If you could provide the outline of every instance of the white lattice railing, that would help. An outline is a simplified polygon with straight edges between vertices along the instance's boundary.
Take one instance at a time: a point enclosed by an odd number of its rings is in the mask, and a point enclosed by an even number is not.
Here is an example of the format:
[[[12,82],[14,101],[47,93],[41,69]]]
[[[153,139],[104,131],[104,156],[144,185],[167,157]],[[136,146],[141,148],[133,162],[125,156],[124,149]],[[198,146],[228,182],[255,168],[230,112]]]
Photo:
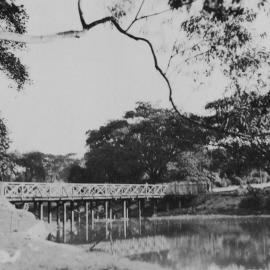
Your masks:
[[[158,184],[154,185],[144,184],[143,185],[137,184],[82,184],[60,183],[37,183],[15,182],[0,182],[0,195],[6,197],[9,201],[24,200],[31,200],[35,199],[39,200],[62,199],[89,199],[124,198],[158,198],[166,195],[167,184]]]

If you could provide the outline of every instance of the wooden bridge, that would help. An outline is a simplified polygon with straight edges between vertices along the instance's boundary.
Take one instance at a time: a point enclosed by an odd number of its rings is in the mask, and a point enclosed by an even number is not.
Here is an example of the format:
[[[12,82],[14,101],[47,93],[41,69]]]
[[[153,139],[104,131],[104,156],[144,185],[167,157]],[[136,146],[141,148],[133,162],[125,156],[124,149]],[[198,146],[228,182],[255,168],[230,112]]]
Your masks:
[[[22,182],[0,182],[0,196],[15,204],[18,203],[24,203],[26,209],[31,203],[34,214],[38,209],[38,215],[41,220],[44,219],[44,205],[46,205],[48,222],[52,222],[52,213],[56,211],[56,221],[59,226],[61,218],[63,221],[63,229],[65,230],[67,218],[71,220],[71,228],[74,226],[75,212],[83,206],[85,212],[86,224],[88,228],[89,212],[93,223],[95,219],[100,219],[100,212],[98,209],[102,204],[103,212],[103,217],[107,220],[112,220],[117,216],[113,205],[117,201],[121,201],[123,205],[122,219],[127,220],[129,217],[130,204],[138,203],[136,209],[140,219],[145,207],[145,201],[151,200],[153,207],[153,214],[157,214],[157,201],[167,196],[173,196],[178,198],[182,196],[198,195],[200,193],[206,192],[206,185],[201,183],[190,183],[184,182],[180,183],[160,184],[150,185],[152,184],[83,184],[61,183],[44,183]],[[169,203],[167,200],[166,209],[169,210]],[[181,202],[179,199],[179,207]]]
[[[157,184],[153,185],[147,184],[83,184],[61,183],[44,183],[22,182],[0,182],[0,195],[12,202],[25,201],[23,202],[34,201],[55,201],[94,200],[128,199],[132,199],[143,198],[141,199],[161,198],[167,195],[181,196],[188,195],[197,195],[200,193],[206,192],[204,183],[187,183],[185,182],[165,184]]]

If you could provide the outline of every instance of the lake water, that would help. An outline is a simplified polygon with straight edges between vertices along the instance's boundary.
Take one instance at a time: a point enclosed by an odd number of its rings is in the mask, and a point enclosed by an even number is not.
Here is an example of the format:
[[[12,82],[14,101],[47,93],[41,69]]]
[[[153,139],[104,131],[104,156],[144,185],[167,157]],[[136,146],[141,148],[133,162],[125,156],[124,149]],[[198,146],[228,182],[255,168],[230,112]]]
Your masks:
[[[138,260],[160,265],[172,269],[264,269],[270,269],[270,218],[266,217],[238,218],[200,218],[184,220],[151,220],[147,219],[141,220],[135,219],[131,219],[127,222],[121,221],[115,221],[110,223],[101,222],[90,224],[87,231],[83,222],[79,222],[74,226],[73,233],[66,232],[65,237],[59,232],[58,237],[58,241],[63,241],[77,245],[84,245],[91,247],[96,246],[92,249],[102,251],[127,257],[132,260]]]

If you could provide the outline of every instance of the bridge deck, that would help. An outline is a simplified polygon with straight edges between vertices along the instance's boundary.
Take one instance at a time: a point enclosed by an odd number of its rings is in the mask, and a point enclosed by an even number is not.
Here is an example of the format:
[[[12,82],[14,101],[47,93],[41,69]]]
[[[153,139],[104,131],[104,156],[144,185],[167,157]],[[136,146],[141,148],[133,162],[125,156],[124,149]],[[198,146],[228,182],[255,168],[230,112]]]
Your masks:
[[[161,198],[167,195],[179,196],[192,195],[196,195],[206,192],[206,185],[203,183],[194,183],[186,182],[163,184],[157,184],[153,185],[147,184],[83,184],[61,183],[45,183],[23,182],[0,182],[0,196],[3,196],[10,201],[56,201],[61,200],[65,201],[80,200],[95,200],[116,199],[155,198]]]

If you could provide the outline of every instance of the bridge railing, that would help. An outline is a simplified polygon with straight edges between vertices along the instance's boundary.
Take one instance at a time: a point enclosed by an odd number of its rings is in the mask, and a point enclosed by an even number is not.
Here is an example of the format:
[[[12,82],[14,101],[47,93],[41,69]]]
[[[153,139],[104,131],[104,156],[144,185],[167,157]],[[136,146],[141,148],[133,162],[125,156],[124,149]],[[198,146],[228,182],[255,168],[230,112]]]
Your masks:
[[[144,184],[84,184],[58,183],[43,183],[21,182],[0,182],[0,195],[5,197],[9,200],[30,200],[37,199],[35,200],[72,199],[91,199],[122,198],[158,198],[166,195],[167,184],[158,184],[154,185]]]

